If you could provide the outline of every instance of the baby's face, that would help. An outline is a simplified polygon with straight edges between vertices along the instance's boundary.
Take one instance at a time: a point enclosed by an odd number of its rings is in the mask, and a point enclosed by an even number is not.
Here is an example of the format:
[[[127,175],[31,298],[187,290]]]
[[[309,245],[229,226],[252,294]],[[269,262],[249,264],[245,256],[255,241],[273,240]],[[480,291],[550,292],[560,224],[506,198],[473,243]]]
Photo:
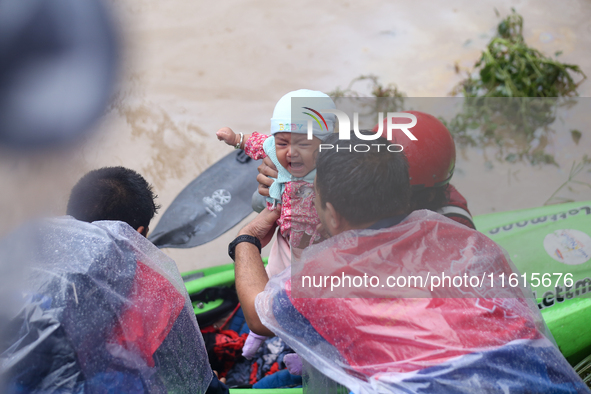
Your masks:
[[[276,152],[279,163],[291,174],[295,177],[300,178],[306,175],[315,168],[315,159],[321,140],[315,137],[311,140],[307,140],[307,134],[276,133],[275,138]]]

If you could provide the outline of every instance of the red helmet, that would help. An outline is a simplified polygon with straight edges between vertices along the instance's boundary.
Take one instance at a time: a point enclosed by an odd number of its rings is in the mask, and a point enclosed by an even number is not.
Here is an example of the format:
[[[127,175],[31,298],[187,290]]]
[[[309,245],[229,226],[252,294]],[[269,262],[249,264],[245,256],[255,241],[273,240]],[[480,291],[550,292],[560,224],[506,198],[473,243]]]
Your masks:
[[[435,117],[426,113],[417,111],[403,111],[417,116],[417,125],[408,130],[418,139],[413,141],[400,130],[393,129],[392,142],[403,146],[403,151],[409,164],[410,185],[425,187],[437,187],[449,183],[454,171],[456,154],[454,141],[448,129]],[[409,118],[393,118],[393,122],[398,124],[409,123]],[[387,138],[387,119],[384,120],[382,137]],[[379,125],[375,125],[373,131],[377,131]]]

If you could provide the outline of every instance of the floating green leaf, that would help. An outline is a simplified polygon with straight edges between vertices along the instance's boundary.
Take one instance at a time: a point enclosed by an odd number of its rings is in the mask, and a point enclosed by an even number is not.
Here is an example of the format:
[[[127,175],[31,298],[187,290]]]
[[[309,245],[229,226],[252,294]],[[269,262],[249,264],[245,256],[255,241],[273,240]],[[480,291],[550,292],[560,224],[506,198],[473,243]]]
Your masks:
[[[582,133],[578,130],[574,129],[572,130],[571,131],[571,136],[574,142],[578,145],[579,142],[582,136]]]

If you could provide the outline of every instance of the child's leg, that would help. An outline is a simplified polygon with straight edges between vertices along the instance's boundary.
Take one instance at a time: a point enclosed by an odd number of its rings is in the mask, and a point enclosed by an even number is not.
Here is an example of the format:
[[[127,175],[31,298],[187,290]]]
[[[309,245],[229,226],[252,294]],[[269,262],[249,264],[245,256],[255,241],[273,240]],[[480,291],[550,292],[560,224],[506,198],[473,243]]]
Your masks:
[[[283,361],[290,373],[294,375],[302,375],[303,364],[301,359],[300,356],[295,353],[292,353],[285,355]]]
[[[243,347],[242,351],[242,355],[247,359],[252,359],[258,350],[261,345],[268,337],[259,335],[254,333],[250,331]]]
[[[270,252],[266,269],[269,278],[278,274],[285,270],[287,267],[291,266],[291,252],[289,244],[287,240],[279,233],[278,233],[272,246]]]

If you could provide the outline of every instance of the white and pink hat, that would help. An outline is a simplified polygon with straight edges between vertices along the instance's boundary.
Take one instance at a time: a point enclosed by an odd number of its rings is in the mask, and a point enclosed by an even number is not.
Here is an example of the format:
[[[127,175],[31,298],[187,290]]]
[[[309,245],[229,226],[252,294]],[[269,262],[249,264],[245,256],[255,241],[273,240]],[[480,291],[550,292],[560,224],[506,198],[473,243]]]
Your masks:
[[[290,92],[283,96],[276,104],[271,121],[271,134],[275,134],[279,132],[288,132],[302,134],[306,134],[308,129],[308,123],[311,119],[313,128],[313,135],[321,140],[325,140],[329,135],[333,133],[336,115],[328,113],[321,113],[325,109],[336,109],[335,102],[327,95],[319,91],[304,89]],[[297,99],[294,105],[293,98]]]

